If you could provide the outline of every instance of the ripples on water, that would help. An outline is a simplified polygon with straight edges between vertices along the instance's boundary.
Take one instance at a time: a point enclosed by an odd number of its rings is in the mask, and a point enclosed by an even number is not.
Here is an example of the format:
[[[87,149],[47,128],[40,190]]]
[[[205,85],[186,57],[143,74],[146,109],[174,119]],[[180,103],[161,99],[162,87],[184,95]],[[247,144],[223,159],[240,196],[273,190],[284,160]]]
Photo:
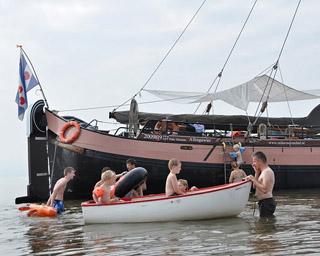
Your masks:
[[[19,212],[13,200],[4,200],[2,203],[0,236],[1,240],[0,249],[1,255],[143,255],[263,255],[319,255],[320,247],[320,224],[319,219],[320,215],[319,202],[320,190],[303,190],[299,191],[278,191],[275,196],[278,203],[275,219],[264,220],[258,219],[258,210],[253,214],[254,200],[250,200],[245,210],[239,217],[226,219],[164,223],[118,224],[83,225],[80,201],[66,201],[67,212],[55,218],[43,218],[27,217],[25,212]]]

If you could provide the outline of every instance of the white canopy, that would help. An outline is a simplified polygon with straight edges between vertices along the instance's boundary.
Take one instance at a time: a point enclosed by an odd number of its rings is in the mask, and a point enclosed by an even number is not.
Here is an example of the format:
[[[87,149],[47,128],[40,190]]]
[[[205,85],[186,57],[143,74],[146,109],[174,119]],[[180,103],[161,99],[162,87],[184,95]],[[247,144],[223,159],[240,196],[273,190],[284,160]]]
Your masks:
[[[196,103],[213,101],[217,100],[221,100],[243,110],[247,110],[249,102],[256,102],[265,101],[269,94],[268,102],[276,102],[293,101],[313,99],[320,98],[320,90],[314,90],[298,91],[278,81],[273,79],[267,75],[261,75],[245,83],[227,90],[214,93],[190,92],[169,91],[153,90],[144,90],[162,99],[179,103]]]

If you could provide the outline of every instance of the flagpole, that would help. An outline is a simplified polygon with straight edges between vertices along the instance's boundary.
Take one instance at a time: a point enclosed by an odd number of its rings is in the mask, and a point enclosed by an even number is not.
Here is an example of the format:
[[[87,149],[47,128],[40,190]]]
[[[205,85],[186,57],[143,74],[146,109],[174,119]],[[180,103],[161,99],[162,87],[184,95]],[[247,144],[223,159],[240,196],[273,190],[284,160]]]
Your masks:
[[[40,88],[40,90],[42,94],[46,107],[49,109],[49,106],[43,90],[40,82],[37,75],[32,63],[28,56],[22,47],[22,45],[17,45],[18,49],[19,47],[20,49],[26,57],[28,60],[32,68],[34,74],[36,78]]]

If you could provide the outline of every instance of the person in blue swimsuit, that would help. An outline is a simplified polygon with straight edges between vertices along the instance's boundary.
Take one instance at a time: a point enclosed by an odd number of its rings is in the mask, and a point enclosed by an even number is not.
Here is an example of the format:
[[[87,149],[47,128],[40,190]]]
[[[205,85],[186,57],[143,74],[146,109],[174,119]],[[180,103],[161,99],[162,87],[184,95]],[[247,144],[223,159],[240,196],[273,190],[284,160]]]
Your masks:
[[[64,177],[58,180],[55,185],[52,193],[47,202],[48,207],[49,206],[52,206],[57,208],[57,213],[61,213],[65,211],[65,209],[63,203],[63,198],[64,192],[66,188],[68,182],[74,178],[75,174],[75,169],[72,167],[66,167],[64,170]]]

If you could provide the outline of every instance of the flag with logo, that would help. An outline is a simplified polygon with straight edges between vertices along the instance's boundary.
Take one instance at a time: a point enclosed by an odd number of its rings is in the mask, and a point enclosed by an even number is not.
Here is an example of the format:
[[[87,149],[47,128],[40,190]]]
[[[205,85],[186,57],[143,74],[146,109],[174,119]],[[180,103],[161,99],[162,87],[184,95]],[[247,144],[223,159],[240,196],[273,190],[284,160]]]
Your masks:
[[[33,74],[28,64],[22,51],[21,49],[20,54],[19,74],[18,91],[16,97],[16,102],[18,106],[18,118],[23,121],[24,115],[24,114],[28,106],[27,96],[27,92],[29,91],[37,85],[38,85],[38,81],[37,80]]]

